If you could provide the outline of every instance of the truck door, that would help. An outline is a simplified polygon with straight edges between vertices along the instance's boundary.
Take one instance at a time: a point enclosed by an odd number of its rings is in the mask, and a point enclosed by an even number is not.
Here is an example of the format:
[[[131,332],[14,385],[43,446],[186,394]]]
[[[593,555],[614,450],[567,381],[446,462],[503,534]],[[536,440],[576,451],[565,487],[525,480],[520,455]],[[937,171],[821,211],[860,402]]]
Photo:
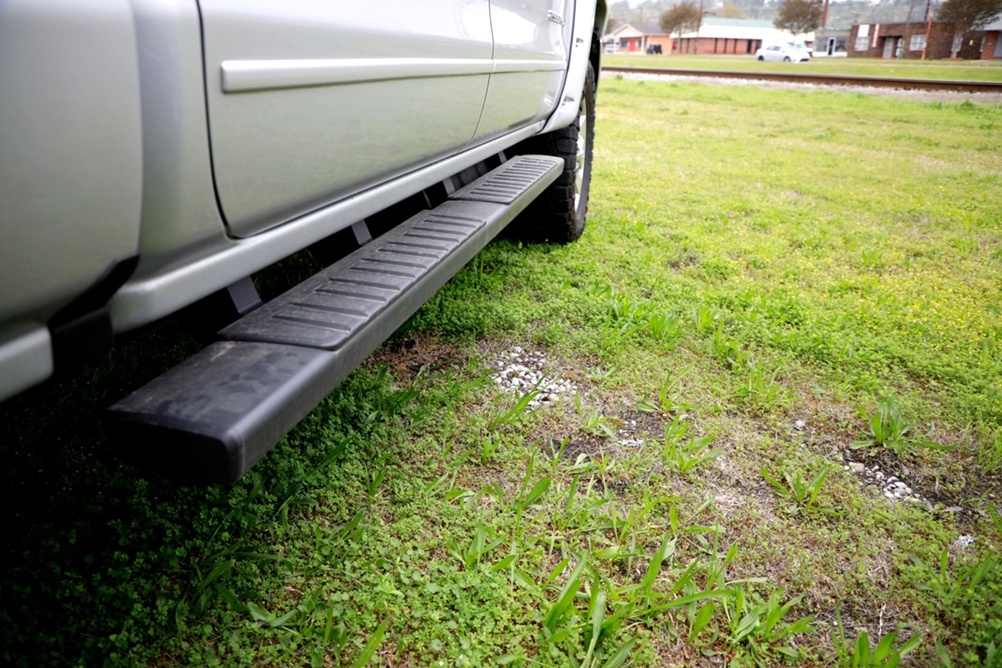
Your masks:
[[[493,65],[489,0],[375,0],[366,4],[313,0],[199,0],[203,29],[209,123],[214,176],[219,203],[231,236],[247,237],[462,149],[474,138]]]
[[[495,47],[494,51],[495,71],[491,77],[489,90],[482,120],[477,134],[484,138],[546,118],[555,107],[561,92],[568,61],[569,43],[572,34],[573,4],[560,0],[492,0],[490,9]]]

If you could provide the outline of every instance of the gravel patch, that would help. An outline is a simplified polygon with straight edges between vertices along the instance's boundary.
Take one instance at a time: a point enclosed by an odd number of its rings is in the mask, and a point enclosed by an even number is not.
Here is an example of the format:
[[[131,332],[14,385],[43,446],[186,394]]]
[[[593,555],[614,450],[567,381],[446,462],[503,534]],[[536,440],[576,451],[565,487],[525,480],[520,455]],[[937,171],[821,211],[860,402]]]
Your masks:
[[[520,347],[515,347],[510,350],[501,353],[492,360],[491,365],[493,370],[492,379],[502,391],[515,394],[522,397],[534,391],[538,392],[537,396],[528,402],[527,411],[543,406],[554,405],[564,396],[572,396],[580,390],[569,373],[553,371],[550,367],[550,361],[545,353],[538,351],[527,351]],[[620,446],[628,448],[638,448],[644,446],[645,440],[639,432],[637,420],[633,419],[615,420],[618,427],[616,431],[616,441]]]
[[[884,497],[894,502],[905,502],[920,503],[930,506],[929,501],[915,493],[911,487],[904,481],[893,475],[887,475],[877,465],[868,468],[863,464],[856,462],[847,462],[843,468],[847,471],[854,473],[860,478],[862,486],[875,486],[880,489]]]
[[[951,545],[955,550],[968,550],[975,542],[976,538],[968,533],[957,538]]]
[[[520,347],[516,347],[511,350],[500,354],[492,363],[493,372],[492,379],[503,391],[515,393],[522,397],[534,391],[539,391],[538,395],[527,404],[531,409],[541,405],[555,403],[561,396],[577,392],[577,386],[571,379],[556,375],[547,369],[548,361],[546,353],[526,351]]]
[[[892,502],[919,503],[931,510],[933,506],[932,502],[914,491],[911,485],[897,475],[890,474],[881,469],[880,465],[867,466],[866,464],[849,459],[853,451],[847,450],[842,454],[837,456],[840,464],[845,471],[857,477],[862,487],[872,486],[878,488],[881,494],[887,499]],[[793,422],[792,426],[795,431],[803,431],[809,426],[805,420],[800,419]]]

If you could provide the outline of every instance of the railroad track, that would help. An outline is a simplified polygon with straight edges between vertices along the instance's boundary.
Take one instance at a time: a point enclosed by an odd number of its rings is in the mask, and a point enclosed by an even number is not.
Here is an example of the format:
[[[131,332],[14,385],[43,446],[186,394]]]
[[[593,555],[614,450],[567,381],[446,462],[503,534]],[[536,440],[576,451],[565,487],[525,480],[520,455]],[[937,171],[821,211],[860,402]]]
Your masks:
[[[856,86],[971,93],[987,93],[1002,94],[1002,83],[938,80],[900,79],[860,76],[826,75],[803,73],[787,73],[740,71],[719,71],[667,68],[619,67],[602,66],[603,72],[684,76],[760,80],[832,86]]]

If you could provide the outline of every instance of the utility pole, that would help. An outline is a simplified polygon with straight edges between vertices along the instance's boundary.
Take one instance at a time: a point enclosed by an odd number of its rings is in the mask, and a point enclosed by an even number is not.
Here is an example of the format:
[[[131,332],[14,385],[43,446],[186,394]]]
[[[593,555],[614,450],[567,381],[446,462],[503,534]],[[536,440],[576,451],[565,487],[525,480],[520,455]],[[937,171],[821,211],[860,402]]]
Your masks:
[[[926,61],[929,41],[931,33],[932,21],[933,16],[931,10],[931,0],[927,0],[926,13],[927,27],[926,32],[925,43],[923,46],[921,59]]]
[[[910,43],[905,46],[904,53],[910,50],[911,28],[911,24],[913,12],[916,0],[911,0],[907,17],[906,21],[905,40],[908,40]]]
[[[698,55],[699,53],[699,34],[702,21],[703,13],[703,0],[700,0],[699,5],[699,23],[697,24],[696,31],[695,43],[696,47],[695,50],[695,54]]]

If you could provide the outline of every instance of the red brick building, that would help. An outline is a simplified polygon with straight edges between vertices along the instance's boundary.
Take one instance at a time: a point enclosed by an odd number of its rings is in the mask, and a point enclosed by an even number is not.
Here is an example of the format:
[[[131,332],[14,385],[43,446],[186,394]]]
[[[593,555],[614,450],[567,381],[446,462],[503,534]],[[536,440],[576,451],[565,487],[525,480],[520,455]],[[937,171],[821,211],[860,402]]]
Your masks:
[[[674,38],[666,34],[658,25],[644,24],[623,24],[615,28],[604,40],[621,53],[646,53],[652,47],[657,46],[662,54],[724,54],[751,55],[764,44],[795,42],[795,35],[775,28],[771,21],[704,17],[698,30],[686,33]],[[810,46],[813,39],[813,32],[796,38]]]
[[[671,53],[672,40],[658,25],[650,24],[631,24],[627,23],[618,26],[608,35],[605,41],[610,44],[615,45],[615,49],[622,53],[646,53],[649,48],[656,45],[660,47],[662,53]]]
[[[888,59],[897,58],[919,59],[923,57],[923,50],[927,59],[941,59],[950,57],[954,33],[943,24],[934,22],[930,26],[923,22],[880,24],[858,24],[852,26],[847,46],[847,54],[852,57],[867,57]],[[1002,39],[998,36],[1002,30],[1002,17],[982,30],[969,32],[964,35],[958,57],[971,60],[984,59],[1002,59]]]
[[[1002,16],[999,16],[995,21],[984,28],[983,33],[984,33],[981,54],[981,59],[1002,59]]]

